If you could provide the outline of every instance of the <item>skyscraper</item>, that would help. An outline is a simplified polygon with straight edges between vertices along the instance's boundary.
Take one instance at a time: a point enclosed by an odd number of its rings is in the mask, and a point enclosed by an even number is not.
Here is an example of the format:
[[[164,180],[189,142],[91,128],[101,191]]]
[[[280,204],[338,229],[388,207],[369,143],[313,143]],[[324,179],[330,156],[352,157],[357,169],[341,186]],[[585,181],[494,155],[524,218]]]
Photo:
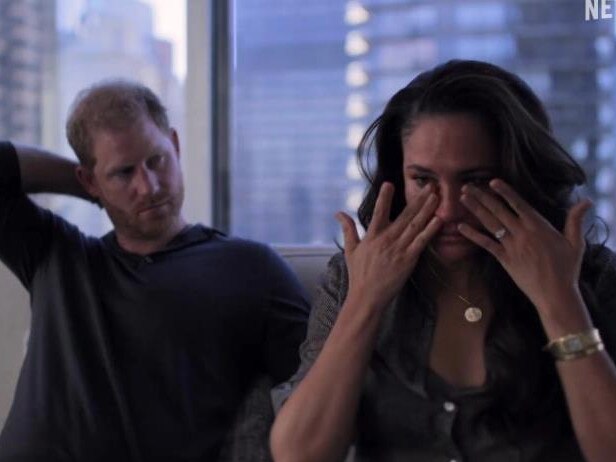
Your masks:
[[[55,40],[55,0],[3,0],[0,4],[0,138],[7,138],[26,143],[41,143],[42,114],[44,109],[43,86],[44,80],[52,70],[51,66]]]
[[[330,243],[339,230],[331,215],[339,208],[354,212],[366,188],[358,173],[353,153],[368,124],[377,116],[388,99],[420,72],[451,58],[480,59],[496,63],[522,76],[542,98],[551,114],[558,139],[582,162],[590,174],[589,193],[595,198],[599,213],[616,225],[614,176],[616,84],[613,20],[585,22],[583,2],[571,0],[349,0],[344,2],[284,0],[242,0],[235,3],[231,132],[231,228],[234,233],[272,242],[302,243],[315,242]]]
[[[595,199],[598,213],[616,227],[616,182],[614,176],[616,149],[616,71],[614,20],[584,21],[584,3],[577,0],[495,0],[491,1],[419,0],[411,2],[376,0],[356,0],[347,2],[347,9],[355,12],[350,16],[364,19],[352,26],[346,39],[352,50],[357,50],[349,64],[349,71],[359,84],[349,86],[349,101],[364,107],[363,116],[349,120],[349,132],[360,133],[382,108],[388,98],[421,71],[452,58],[465,58],[485,60],[502,66],[518,74],[530,84],[544,102],[551,116],[555,133],[560,142],[578,158],[589,174],[588,193]]]
[[[329,242],[336,234],[336,226],[331,213],[332,207],[343,201],[346,185],[344,174],[347,149],[344,144],[346,87],[344,77],[347,58],[341,45],[345,37],[344,3],[327,0],[315,0],[308,2],[246,0],[238,3],[235,16],[236,50],[232,90],[233,94],[230,118],[232,136],[230,160],[231,229],[233,233],[265,241],[290,243]]]

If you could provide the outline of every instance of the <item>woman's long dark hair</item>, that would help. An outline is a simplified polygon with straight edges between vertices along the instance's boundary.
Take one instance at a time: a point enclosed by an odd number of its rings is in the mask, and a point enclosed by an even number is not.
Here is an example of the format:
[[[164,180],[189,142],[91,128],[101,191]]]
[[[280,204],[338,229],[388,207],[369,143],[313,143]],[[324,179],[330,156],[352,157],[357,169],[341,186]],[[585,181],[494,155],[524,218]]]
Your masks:
[[[423,117],[451,114],[469,114],[481,121],[496,143],[498,174],[559,231],[563,229],[567,211],[572,204],[572,194],[575,187],[585,183],[586,175],[580,166],[554,138],[548,116],[541,102],[528,86],[517,76],[496,66],[483,62],[454,60],[419,75],[390,99],[383,112],[370,126],[362,139],[357,153],[363,174],[369,180],[369,188],[358,210],[358,218],[364,228],[368,227],[382,182],[393,182],[395,189],[390,218],[395,218],[405,206],[403,170],[403,140]],[[563,400],[552,359],[541,350],[546,338],[535,308],[493,257],[485,256],[484,276],[488,278],[491,298],[497,313],[489,329],[486,341],[486,355],[488,379],[496,393],[496,403],[488,413],[491,422],[515,427],[530,422],[559,400]],[[583,296],[589,296],[585,285],[581,284]],[[373,154],[377,159],[373,169],[371,163]]]

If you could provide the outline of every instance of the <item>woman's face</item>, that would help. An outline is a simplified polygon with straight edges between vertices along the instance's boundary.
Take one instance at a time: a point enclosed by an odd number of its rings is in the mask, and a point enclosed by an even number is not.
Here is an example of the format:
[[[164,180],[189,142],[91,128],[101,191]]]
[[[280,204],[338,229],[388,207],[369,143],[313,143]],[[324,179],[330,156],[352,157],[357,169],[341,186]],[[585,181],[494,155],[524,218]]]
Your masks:
[[[403,138],[403,168],[405,191],[405,198],[407,203],[429,184],[433,184],[440,200],[439,205],[435,213],[443,222],[442,230],[431,240],[430,249],[443,265],[453,267],[467,262],[475,256],[479,248],[460,234],[457,229],[458,224],[462,222],[469,224],[477,229],[483,229],[479,222],[460,201],[461,189],[464,185],[469,183],[479,187],[488,189],[488,183],[496,174],[496,149],[495,144],[479,120],[471,115],[456,114],[450,115],[427,116],[420,119],[410,133]]]

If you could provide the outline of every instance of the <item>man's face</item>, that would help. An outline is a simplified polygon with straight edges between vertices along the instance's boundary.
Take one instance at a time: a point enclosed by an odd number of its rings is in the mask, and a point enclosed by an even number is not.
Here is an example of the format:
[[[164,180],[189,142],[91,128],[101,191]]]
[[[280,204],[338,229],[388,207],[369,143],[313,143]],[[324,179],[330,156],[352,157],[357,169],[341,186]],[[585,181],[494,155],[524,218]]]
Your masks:
[[[98,198],[101,204],[106,210],[118,234],[130,239],[141,240],[156,240],[176,231],[181,220],[180,213],[183,200],[183,185],[179,160],[179,148],[177,134],[173,131],[167,133],[158,128],[150,118],[145,116],[124,130],[98,130],[93,135],[93,153],[96,163],[89,175],[89,193]]]

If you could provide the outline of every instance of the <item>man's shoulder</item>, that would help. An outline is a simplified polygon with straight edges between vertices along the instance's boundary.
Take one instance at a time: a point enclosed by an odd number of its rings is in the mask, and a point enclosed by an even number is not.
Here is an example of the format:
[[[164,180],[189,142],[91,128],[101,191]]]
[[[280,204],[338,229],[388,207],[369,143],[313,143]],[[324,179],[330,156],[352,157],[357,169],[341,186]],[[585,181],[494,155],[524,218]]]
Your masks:
[[[256,261],[260,263],[281,259],[271,246],[265,243],[245,238],[229,235],[218,230],[204,225],[196,225],[196,229],[200,229],[204,233],[209,233],[209,247],[217,249],[225,253],[226,258],[247,261]]]

